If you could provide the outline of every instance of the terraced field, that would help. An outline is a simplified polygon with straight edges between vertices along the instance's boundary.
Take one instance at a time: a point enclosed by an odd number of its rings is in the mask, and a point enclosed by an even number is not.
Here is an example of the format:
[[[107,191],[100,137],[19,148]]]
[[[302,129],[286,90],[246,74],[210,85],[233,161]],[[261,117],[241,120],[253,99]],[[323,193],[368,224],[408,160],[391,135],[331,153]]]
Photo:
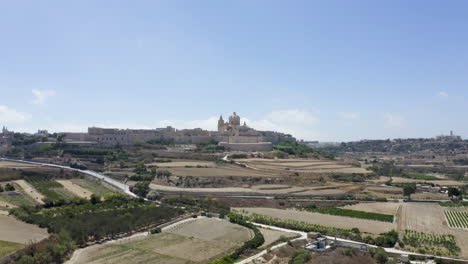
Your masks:
[[[115,191],[98,182],[93,180],[83,179],[71,179],[70,181],[75,184],[97,195],[102,196],[109,193],[115,192]]]
[[[56,201],[62,199],[66,200],[71,198],[76,197],[76,195],[69,191],[65,189],[63,185],[58,182],[54,180],[48,180],[36,178],[32,179],[27,179],[28,183],[29,183],[37,190],[46,197],[54,201]]]
[[[205,263],[222,256],[226,255],[245,241],[251,238],[252,235],[250,230],[223,220],[207,218],[201,218],[188,221],[178,225],[172,226],[160,234],[145,236],[120,242],[114,242],[90,247],[78,250],[66,264],[79,264],[83,263],[102,264],[132,263],[137,264],[141,263],[174,264]]]
[[[23,248],[24,246],[23,244],[0,240],[0,258],[1,258],[14,252],[19,249]]]

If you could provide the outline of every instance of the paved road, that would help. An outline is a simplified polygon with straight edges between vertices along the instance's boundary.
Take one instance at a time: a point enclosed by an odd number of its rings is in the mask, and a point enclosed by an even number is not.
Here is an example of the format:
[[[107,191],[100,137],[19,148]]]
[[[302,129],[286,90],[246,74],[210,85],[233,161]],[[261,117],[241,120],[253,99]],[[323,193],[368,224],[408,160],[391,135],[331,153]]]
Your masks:
[[[105,182],[121,190],[125,193],[133,197],[139,197],[130,191],[130,187],[126,184],[118,181],[99,173],[93,171],[87,170],[82,170],[61,165],[45,163],[32,161],[21,160],[6,158],[0,158],[0,160],[25,163],[30,164],[34,164],[38,165],[51,167],[60,168],[77,171],[89,175]]]

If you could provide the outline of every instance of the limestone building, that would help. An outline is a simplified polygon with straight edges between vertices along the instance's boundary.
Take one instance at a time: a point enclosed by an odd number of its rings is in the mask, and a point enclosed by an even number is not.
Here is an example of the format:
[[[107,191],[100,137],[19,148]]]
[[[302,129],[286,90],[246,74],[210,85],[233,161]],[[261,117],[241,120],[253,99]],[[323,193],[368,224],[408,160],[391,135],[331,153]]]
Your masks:
[[[272,149],[272,145],[282,141],[296,141],[292,136],[282,133],[270,131],[259,131],[252,128],[248,127],[246,123],[240,125],[240,117],[235,112],[229,117],[226,123],[221,116],[218,122],[218,130],[214,131],[204,130],[200,128],[188,129],[181,129],[179,130],[169,126],[165,128],[147,129],[125,129],[107,128],[89,127],[87,133],[58,133],[64,136],[65,141],[76,142],[84,141],[89,142],[95,142],[96,144],[111,145],[121,144],[122,145],[130,145],[135,143],[152,141],[157,142],[171,142],[177,144],[198,144],[203,143],[216,142],[230,150],[247,151],[268,151]]]

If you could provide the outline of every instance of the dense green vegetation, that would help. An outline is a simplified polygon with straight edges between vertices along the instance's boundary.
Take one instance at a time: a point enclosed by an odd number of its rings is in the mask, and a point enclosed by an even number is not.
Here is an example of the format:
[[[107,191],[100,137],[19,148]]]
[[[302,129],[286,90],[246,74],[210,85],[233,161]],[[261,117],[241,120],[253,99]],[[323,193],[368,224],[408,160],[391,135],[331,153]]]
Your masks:
[[[417,180],[421,180],[432,181],[439,180],[441,179],[434,176],[422,174],[412,173],[408,173],[408,178],[414,179]]]
[[[165,204],[177,207],[183,207],[191,210],[197,212],[206,212],[217,213],[221,215],[227,215],[230,211],[230,207],[218,202],[209,196],[205,197],[206,198],[187,196],[178,196],[174,197],[166,197],[161,200]]]
[[[158,206],[146,202],[141,199],[129,199],[122,195],[114,194],[105,197],[105,201],[101,202],[97,200],[92,201],[84,199],[80,199],[73,203],[58,207],[47,209],[41,209],[33,207],[23,207],[11,209],[10,212],[23,221],[39,225],[40,227],[47,228],[50,233],[58,233],[66,231],[70,236],[78,245],[82,245],[89,241],[99,240],[105,238],[114,237],[121,234],[142,228],[162,223],[183,213],[181,209],[172,208],[165,206]]]
[[[144,182],[139,182],[135,184],[136,185],[131,188],[131,191],[139,196],[143,197],[147,197],[146,196],[150,191],[149,184],[151,183],[148,181],[142,181]]]
[[[195,152],[208,153],[215,153],[222,152],[226,151],[226,148],[224,146],[220,146],[219,147],[218,142],[213,141],[208,143],[203,143],[197,144],[195,151]]]
[[[350,174],[346,173],[339,174],[341,173],[335,173],[330,176],[336,181],[349,182],[363,182],[367,179],[371,177],[373,177],[373,175],[368,175],[360,173],[354,173]]]
[[[457,256],[461,249],[456,245],[456,241],[454,235],[443,235],[433,234],[418,232],[410,230],[405,230],[404,235],[402,241],[405,245],[405,249],[409,249],[415,251],[419,253],[426,253],[445,256]]]
[[[254,249],[260,246],[265,242],[264,238],[262,234],[258,228],[252,224],[246,221],[242,215],[237,214],[233,213],[229,213],[228,215],[230,222],[241,225],[250,229],[254,231],[254,237],[248,241],[244,242],[245,243],[228,256],[216,260],[209,263],[210,264],[231,264],[235,262],[246,250],[250,249]]]
[[[466,207],[464,206],[468,207],[468,202],[439,202],[439,205],[445,207]]]
[[[275,150],[283,152],[289,154],[287,155],[291,155],[299,157],[318,158],[334,159],[334,155],[330,153],[320,150],[316,150],[305,144],[296,142],[281,142],[272,146]]]
[[[311,205],[313,206],[306,206],[301,208],[307,211],[333,215],[344,216],[358,218],[373,220],[388,222],[393,222],[393,215],[384,214],[376,213],[361,211],[332,207],[324,208],[316,208],[318,207]]]
[[[74,242],[66,232],[63,232],[58,235],[54,234],[50,237],[44,241],[37,243],[29,245],[26,249],[22,250],[18,259],[15,263],[18,264],[34,264],[57,263],[63,263],[69,255],[69,254],[73,252],[76,246]]]
[[[307,262],[311,259],[311,255],[309,251],[304,249],[300,249],[295,252],[288,264],[303,264]]]

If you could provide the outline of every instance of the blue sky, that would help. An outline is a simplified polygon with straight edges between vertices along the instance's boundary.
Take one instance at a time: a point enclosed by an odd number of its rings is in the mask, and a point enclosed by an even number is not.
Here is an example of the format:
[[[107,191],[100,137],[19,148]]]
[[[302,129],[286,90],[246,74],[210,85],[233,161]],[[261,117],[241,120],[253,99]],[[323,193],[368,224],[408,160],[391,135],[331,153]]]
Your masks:
[[[308,140],[332,141],[408,137],[431,137],[452,130],[468,138],[468,103],[468,1],[397,0],[391,1],[358,0],[296,1],[34,1],[0,1],[0,124],[16,130],[84,131],[88,126],[99,126],[151,128],[172,125],[178,128],[198,127],[214,129],[217,117],[236,111],[254,128],[283,131]]]

